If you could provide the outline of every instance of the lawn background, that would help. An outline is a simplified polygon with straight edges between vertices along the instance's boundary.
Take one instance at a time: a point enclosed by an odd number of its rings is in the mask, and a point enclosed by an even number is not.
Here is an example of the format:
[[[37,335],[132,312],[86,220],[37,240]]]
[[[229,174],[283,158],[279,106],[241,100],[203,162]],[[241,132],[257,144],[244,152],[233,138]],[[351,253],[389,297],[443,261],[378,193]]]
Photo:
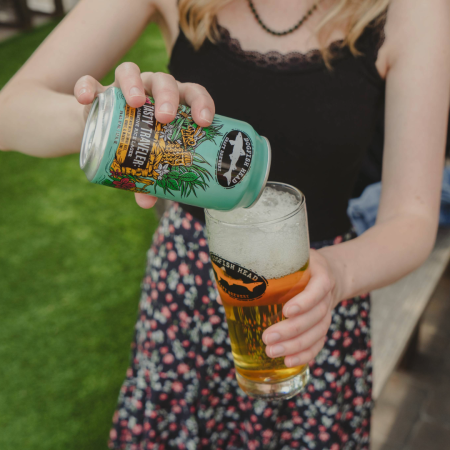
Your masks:
[[[138,209],[132,194],[88,183],[78,164],[78,155],[52,159],[40,159],[11,152],[1,152],[0,158],[0,450],[106,450],[107,437],[119,390],[126,371],[139,297],[139,285],[145,269],[145,254],[157,223],[154,212]],[[40,28],[17,36],[0,44],[0,88],[4,85],[52,30],[57,22],[53,22]],[[150,25],[124,59],[136,62],[143,70],[166,71],[167,57],[162,38],[156,26]],[[113,81],[112,71],[105,79],[106,84]]]

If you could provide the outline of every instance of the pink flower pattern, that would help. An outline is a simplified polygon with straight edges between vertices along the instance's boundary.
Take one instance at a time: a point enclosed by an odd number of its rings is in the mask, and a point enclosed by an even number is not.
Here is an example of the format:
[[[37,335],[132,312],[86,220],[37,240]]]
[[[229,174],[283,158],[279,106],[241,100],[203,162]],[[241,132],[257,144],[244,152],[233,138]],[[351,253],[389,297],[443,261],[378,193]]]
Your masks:
[[[132,189],[136,187],[134,182],[131,181],[127,178],[121,178],[123,179],[113,181],[114,186],[117,188],[121,189],[128,190]]]
[[[120,393],[118,408],[114,415],[109,444],[110,449],[137,450],[149,449],[224,450],[279,450],[302,449],[326,450],[369,449],[372,365],[369,322],[370,296],[362,296],[342,302],[334,311],[325,347],[311,364],[311,380],[304,392],[287,401],[265,401],[251,399],[242,392],[236,382],[224,310],[215,300],[217,294],[208,255],[207,241],[202,224],[175,204],[164,216],[156,233],[149,254],[147,271],[144,280],[130,367]],[[330,241],[311,244],[316,248],[348,240],[354,236],[350,233]]]

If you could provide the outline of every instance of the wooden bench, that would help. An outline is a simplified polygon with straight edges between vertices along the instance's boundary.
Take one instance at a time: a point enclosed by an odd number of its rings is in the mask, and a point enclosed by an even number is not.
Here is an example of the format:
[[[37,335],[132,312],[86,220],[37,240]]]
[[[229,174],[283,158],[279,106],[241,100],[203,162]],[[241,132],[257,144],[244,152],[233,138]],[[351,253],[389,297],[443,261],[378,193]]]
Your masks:
[[[393,285],[372,292],[372,309],[371,316],[374,375],[373,398],[377,399],[391,374],[403,359],[405,355],[414,353],[417,343],[420,320],[427,305],[450,259],[450,229],[440,229],[433,252],[425,263],[418,269]]]
[[[30,29],[32,26],[32,18],[34,14],[43,15],[53,17],[62,17],[64,14],[64,8],[62,0],[50,0],[54,7],[54,11],[49,13],[48,12],[32,10],[28,5],[27,0],[12,0],[11,4],[14,14],[10,20],[4,22],[0,22],[0,26],[15,27],[23,29]]]

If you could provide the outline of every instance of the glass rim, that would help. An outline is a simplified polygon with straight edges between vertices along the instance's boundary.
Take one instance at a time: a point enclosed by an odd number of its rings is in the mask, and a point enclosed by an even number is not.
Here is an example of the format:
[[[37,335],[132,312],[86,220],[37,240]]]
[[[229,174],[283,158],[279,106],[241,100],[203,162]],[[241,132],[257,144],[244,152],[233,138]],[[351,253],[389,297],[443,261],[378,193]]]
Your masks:
[[[278,182],[274,182],[268,181],[265,187],[269,187],[272,185],[283,186],[291,189],[299,194],[301,198],[298,204],[294,210],[278,218],[268,221],[264,221],[256,222],[249,224],[239,224],[227,222],[216,218],[212,216],[208,209],[205,209],[205,214],[209,219],[214,221],[218,223],[224,224],[231,227],[242,228],[251,228],[256,226],[267,225],[271,225],[288,219],[297,214],[300,210],[304,208],[305,204],[305,196],[302,191],[295,187],[286,183]],[[249,206],[248,210],[252,210]]]

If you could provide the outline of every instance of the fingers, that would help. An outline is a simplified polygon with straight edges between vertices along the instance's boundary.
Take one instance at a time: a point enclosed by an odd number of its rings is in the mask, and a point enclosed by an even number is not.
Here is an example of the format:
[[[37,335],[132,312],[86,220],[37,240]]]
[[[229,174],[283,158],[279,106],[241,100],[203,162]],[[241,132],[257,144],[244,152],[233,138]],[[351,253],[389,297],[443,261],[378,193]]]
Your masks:
[[[285,365],[288,367],[294,367],[306,364],[315,358],[319,353],[323,347],[326,340],[326,337],[317,342],[310,348],[295,354],[296,355],[291,355],[285,358]]]
[[[115,75],[115,81],[114,85],[120,87],[128,105],[135,108],[143,106],[146,101],[144,84],[141,78],[140,68],[136,64],[129,62],[120,65],[116,68]]]
[[[318,341],[322,342],[328,331],[331,321],[331,314],[329,314],[313,327],[300,335],[298,335],[291,339],[272,345],[268,345],[266,348],[266,353],[269,357],[274,358],[284,356],[293,355],[305,351],[315,345]]]
[[[157,200],[157,198],[149,195],[147,194],[139,193],[135,193],[135,198],[136,202],[140,207],[144,209],[148,209],[152,208],[155,204]]]
[[[168,123],[175,119],[176,114],[180,100],[178,84],[172,75],[161,73],[145,73],[142,75],[147,92],[151,92],[151,93],[155,100],[155,115],[157,120],[162,123]]]
[[[304,291],[297,295],[287,302],[283,308],[283,314],[287,317],[291,317],[303,314],[316,306],[331,290],[331,283],[329,278],[326,273],[319,270],[318,273],[314,273]]]
[[[211,125],[215,112],[215,107],[214,102],[205,88],[197,84],[191,83],[179,83],[170,75],[163,73],[144,73],[142,76],[147,92],[151,92],[156,104],[155,109],[156,119],[162,123],[166,123],[174,120],[179,103],[183,103],[191,107],[193,120],[200,126],[205,127]]]
[[[120,65],[116,68],[114,85],[121,89],[128,104],[135,108],[143,106],[145,102],[145,93],[151,93],[155,100],[155,115],[157,120],[162,123],[168,123],[175,119],[179,103],[183,103],[191,107],[193,120],[202,127],[206,127],[212,124],[215,112],[214,102],[205,88],[195,83],[179,83],[170,74],[148,72],[141,74],[138,65],[128,62]],[[84,76],[76,84],[74,90],[75,96],[80,103],[86,105],[92,103],[97,94],[107,89],[91,76]]]
[[[127,103],[131,106],[136,108],[142,106],[145,102],[145,91],[143,82],[141,78],[139,67],[135,63],[128,62],[120,65],[116,68],[114,85],[121,89],[125,97]],[[106,90],[108,88],[103,86],[95,79],[88,75],[79,79],[76,84],[74,90],[75,96],[80,103],[86,105],[90,104],[98,94]]]
[[[224,305],[223,304],[222,300],[219,294],[216,299],[216,300],[220,305]]]
[[[123,63],[116,70],[116,80],[115,85],[119,86],[124,94],[128,104],[133,107],[141,107],[145,102],[145,92],[151,93],[155,100],[155,115],[157,120],[162,123],[168,123],[175,119],[179,103],[183,103],[191,107],[193,120],[200,126],[205,127],[211,125],[215,112],[215,107],[214,102],[205,88],[197,84],[191,83],[178,83],[171,74],[146,72],[141,74],[138,66],[133,63]]]
[[[271,345],[280,342],[286,341],[302,334],[316,326],[326,317],[331,315],[329,312],[326,301],[322,301],[312,309],[306,313],[293,317],[271,326],[266,330],[264,332],[262,338],[266,345]]]
[[[91,76],[87,75],[80,78],[76,83],[74,89],[74,94],[77,100],[80,104],[87,105],[93,102],[93,101],[98,94],[107,89],[103,86],[94,78]]]
[[[192,117],[197,124],[203,127],[211,126],[215,112],[215,106],[212,98],[204,87],[200,85],[192,83],[178,83],[180,94],[180,100],[181,102],[190,106],[192,111]]]

